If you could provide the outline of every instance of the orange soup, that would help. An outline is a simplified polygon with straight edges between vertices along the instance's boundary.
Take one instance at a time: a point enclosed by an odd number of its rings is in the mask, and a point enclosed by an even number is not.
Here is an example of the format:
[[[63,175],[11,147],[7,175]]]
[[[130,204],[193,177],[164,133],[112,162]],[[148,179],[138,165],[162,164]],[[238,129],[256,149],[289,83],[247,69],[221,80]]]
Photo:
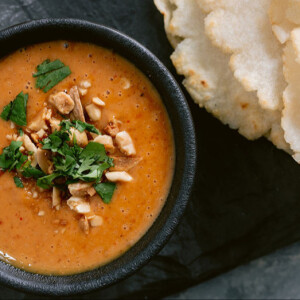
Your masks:
[[[87,43],[57,41],[30,46],[19,50],[0,61],[0,110],[1,114],[0,125],[1,170],[0,181],[0,259],[28,271],[46,274],[70,274],[85,271],[107,263],[121,255],[140,239],[150,227],[160,212],[168,194],[173,174],[175,154],[171,125],[159,95],[148,79],[132,64],[112,51]]]

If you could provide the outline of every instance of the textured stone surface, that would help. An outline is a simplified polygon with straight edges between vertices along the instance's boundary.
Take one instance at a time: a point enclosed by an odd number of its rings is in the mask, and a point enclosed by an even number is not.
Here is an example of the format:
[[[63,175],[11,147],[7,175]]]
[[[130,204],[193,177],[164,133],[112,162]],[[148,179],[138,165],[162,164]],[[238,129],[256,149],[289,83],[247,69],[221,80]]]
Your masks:
[[[97,297],[108,299],[119,297],[132,299],[144,297],[155,298],[169,295],[187,288],[232,268],[299,240],[300,236],[300,167],[286,154],[276,149],[268,142],[264,140],[253,142],[248,141],[222,124],[204,111],[199,109],[187,95],[188,102],[191,108],[197,132],[198,152],[198,173],[192,198],[182,222],[165,248],[144,268],[128,279],[112,287],[83,296],[82,300]],[[33,19],[52,17],[69,17],[85,19],[113,27],[133,37],[151,50],[171,70],[179,82],[183,79],[176,75],[169,59],[172,50],[166,39],[161,15],[156,10],[151,0],[0,0],[0,28]],[[230,278],[233,287],[230,293],[225,293],[231,285],[224,285],[222,277],[216,279],[211,283],[205,283],[203,289],[196,291],[196,298],[208,298],[208,292],[222,288],[219,294],[213,294],[221,298],[233,296],[236,290],[238,297],[246,296],[253,298],[256,294],[256,277],[264,278],[265,266],[258,268],[254,262],[249,268],[244,267],[223,278]],[[2,286],[0,299],[36,299],[40,298],[14,291]],[[292,260],[285,260],[286,269],[285,274],[291,269],[297,271],[297,254]],[[269,275],[269,287],[276,283],[276,290],[288,277],[279,277],[277,282],[271,277],[277,269]],[[280,261],[282,253],[274,256]],[[246,290],[243,285],[254,286]],[[299,248],[293,248],[296,254]]]

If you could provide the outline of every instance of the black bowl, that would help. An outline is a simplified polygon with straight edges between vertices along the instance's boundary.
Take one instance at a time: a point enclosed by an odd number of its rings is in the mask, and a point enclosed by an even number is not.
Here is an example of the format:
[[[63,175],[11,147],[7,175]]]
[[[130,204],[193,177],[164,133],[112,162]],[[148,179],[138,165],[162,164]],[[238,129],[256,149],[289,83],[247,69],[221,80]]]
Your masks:
[[[174,133],[176,153],[176,163],[173,181],[168,198],[159,216],[145,235],[127,252],[112,262],[93,270],[69,276],[49,276],[30,273],[0,261],[0,283],[29,292],[56,295],[68,295],[88,292],[98,288],[106,287],[126,277],[148,262],[163,246],[171,235],[183,214],[190,195],[195,173],[196,159],[196,145],[194,128],[190,112],[185,99],[174,78],[159,60],[144,47],[129,37],[115,30],[86,21],[70,19],[44,19],[21,24],[7,29],[0,32],[0,58],[24,46],[52,40],[70,40],[88,42],[112,49],[136,65],[152,82],[159,92],[168,111]]]

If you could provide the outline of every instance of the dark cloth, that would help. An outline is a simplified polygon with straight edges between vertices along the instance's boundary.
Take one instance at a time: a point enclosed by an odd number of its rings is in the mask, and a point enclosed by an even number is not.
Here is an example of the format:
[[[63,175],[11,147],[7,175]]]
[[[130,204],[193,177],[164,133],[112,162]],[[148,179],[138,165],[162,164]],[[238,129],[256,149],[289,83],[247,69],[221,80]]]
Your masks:
[[[300,236],[300,169],[290,156],[277,149],[264,139],[253,142],[248,141],[197,106],[185,91],[193,116],[197,133],[198,151],[198,160],[196,181],[192,196],[184,217],[171,239],[161,252],[147,265],[129,278],[109,288],[78,297],[82,299],[145,298],[158,298],[172,294],[219,274],[224,271],[298,240]],[[152,0],[0,0],[0,29],[28,20],[51,17],[67,17],[84,19],[113,27],[129,35],[150,49],[171,71],[180,83],[183,78],[177,76],[169,58],[172,49],[167,40],[164,30],[162,17],[155,7]],[[0,299],[36,299],[41,297],[24,294],[1,286]]]

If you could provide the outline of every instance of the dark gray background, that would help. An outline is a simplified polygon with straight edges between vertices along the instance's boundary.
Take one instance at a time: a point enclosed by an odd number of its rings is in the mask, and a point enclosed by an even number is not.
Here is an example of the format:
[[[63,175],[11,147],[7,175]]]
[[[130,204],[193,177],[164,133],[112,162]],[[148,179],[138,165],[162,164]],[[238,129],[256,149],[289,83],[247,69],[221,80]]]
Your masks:
[[[276,149],[270,143],[263,139],[253,142],[248,141],[201,109],[186,94],[193,116],[197,133],[198,153],[197,177],[192,197],[182,222],[165,248],[146,266],[130,278],[112,287],[81,297],[85,299],[97,297],[106,298],[154,298],[167,296],[186,289],[232,268],[299,240],[300,236],[300,167],[286,154]],[[152,0],[4,0],[0,0],[0,27],[3,28],[32,19],[52,17],[68,17],[84,19],[111,26],[131,36],[147,47],[167,66],[181,83],[182,78],[176,75],[169,58],[172,51],[164,33],[162,17],[155,8]],[[297,264],[299,245],[294,246],[264,259],[257,261],[175,297],[202,298],[256,298],[275,297],[275,291],[286,292],[283,296],[295,298],[299,293],[300,289],[293,290],[294,295],[287,293],[293,289],[280,289],[291,279],[284,274],[291,274],[295,277],[300,268]],[[2,286],[0,298],[32,299],[33,296],[14,291]],[[285,259],[285,251],[294,251],[290,255],[293,259]],[[272,266],[273,260],[278,262]],[[286,270],[283,274],[281,267]]]

